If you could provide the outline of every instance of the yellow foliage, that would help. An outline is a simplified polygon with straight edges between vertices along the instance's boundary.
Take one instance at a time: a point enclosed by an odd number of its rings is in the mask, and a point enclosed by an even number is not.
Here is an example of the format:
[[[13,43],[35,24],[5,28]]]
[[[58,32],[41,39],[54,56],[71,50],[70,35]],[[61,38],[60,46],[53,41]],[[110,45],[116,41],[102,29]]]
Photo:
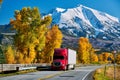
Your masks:
[[[119,53],[116,57],[116,63],[119,64],[120,64],[120,55]]]
[[[19,63],[24,64],[25,62],[23,58],[24,58],[23,54],[19,52],[17,52],[16,55],[16,63]]]
[[[99,61],[103,61],[103,55],[101,54],[99,54]]]
[[[104,53],[99,54],[99,58],[100,62],[109,63],[107,62],[112,62],[114,60],[113,55],[113,54],[106,52],[102,52]],[[108,58],[111,58],[111,61],[108,61]]]
[[[11,64],[15,63],[14,57],[15,58],[13,50],[11,46],[8,46],[7,50],[5,52],[6,63]]]
[[[60,48],[62,42],[62,38],[63,38],[62,34],[57,25],[55,25],[47,32],[46,39],[46,44],[43,52],[44,56],[43,55],[44,62],[48,62],[48,63],[52,62],[53,55],[55,47],[56,48]]]
[[[38,53],[44,48],[45,44],[45,35],[48,29],[47,29],[50,24],[52,20],[53,19],[49,16],[47,16],[43,19],[41,19],[40,14],[38,8],[34,8],[32,9],[28,7],[29,8],[24,7],[23,9],[19,11],[20,10],[16,10],[15,13],[15,20],[10,19],[12,20],[10,22],[13,27],[12,28],[12,29],[17,31],[17,32],[14,38],[14,41],[17,53],[16,51],[16,60],[18,57],[17,63],[32,63],[37,59],[35,59]]]
[[[104,54],[103,52],[103,60],[104,62],[108,62],[109,53],[105,52]]]
[[[34,47],[35,49],[34,45],[30,45],[30,51],[29,55],[30,61],[31,62],[35,59],[36,53]]]
[[[90,54],[92,50],[92,46],[87,38],[81,37],[78,42],[78,60],[82,63],[89,63],[90,61]]]
[[[21,20],[21,15],[19,14],[16,15],[16,20]]]
[[[92,54],[91,58],[92,56],[92,62],[98,62],[98,56],[94,53],[95,54]]]

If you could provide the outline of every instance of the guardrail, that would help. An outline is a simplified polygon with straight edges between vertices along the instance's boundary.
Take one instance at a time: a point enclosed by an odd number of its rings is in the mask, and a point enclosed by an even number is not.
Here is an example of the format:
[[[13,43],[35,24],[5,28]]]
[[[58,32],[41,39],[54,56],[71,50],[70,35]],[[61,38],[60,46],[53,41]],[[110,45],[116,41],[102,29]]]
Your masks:
[[[44,69],[45,68],[49,68],[51,65],[47,63],[40,63],[38,64],[0,64],[0,73],[6,71],[11,71],[16,70],[16,71],[30,69],[36,69],[40,68]],[[88,63],[87,65],[83,64],[76,64],[76,67],[87,66],[88,66]],[[89,65],[90,66],[90,63]],[[91,63],[91,65],[92,65],[92,64]]]
[[[50,66],[50,64],[46,63],[43,63],[39,64],[0,64],[0,72],[7,71],[15,70],[19,71],[20,70],[31,69],[39,67]]]

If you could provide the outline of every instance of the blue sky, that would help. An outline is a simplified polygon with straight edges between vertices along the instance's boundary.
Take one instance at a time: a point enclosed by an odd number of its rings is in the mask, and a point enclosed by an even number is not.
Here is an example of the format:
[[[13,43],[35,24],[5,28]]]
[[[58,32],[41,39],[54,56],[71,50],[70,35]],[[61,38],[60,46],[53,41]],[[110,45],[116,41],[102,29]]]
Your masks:
[[[48,12],[50,10],[56,8],[54,7],[59,7],[67,9],[68,8],[72,8],[80,4],[85,6],[90,7],[97,10],[104,12],[105,12],[111,15],[119,18],[120,20],[120,0],[3,0],[3,3],[0,9],[0,25],[7,24],[9,23],[11,17],[12,19],[14,16],[14,11],[16,10],[20,10],[24,7],[38,7],[41,13],[44,12]]]

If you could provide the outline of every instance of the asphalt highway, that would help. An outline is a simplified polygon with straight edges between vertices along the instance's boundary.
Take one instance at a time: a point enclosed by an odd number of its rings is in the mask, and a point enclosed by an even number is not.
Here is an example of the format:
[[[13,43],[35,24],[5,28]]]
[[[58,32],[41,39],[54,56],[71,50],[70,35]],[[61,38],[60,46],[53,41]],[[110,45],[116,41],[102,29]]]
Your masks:
[[[92,74],[95,69],[100,68],[100,66],[87,66],[85,67],[80,67],[74,70],[71,70],[67,72],[61,74],[48,79],[45,80],[93,80],[93,76],[92,75],[94,74]]]
[[[74,70],[62,71],[41,71],[29,73],[20,75],[9,76],[5,77],[1,77],[0,80],[92,80],[92,72],[96,69],[102,67],[100,66],[86,66],[82,67],[78,67]]]

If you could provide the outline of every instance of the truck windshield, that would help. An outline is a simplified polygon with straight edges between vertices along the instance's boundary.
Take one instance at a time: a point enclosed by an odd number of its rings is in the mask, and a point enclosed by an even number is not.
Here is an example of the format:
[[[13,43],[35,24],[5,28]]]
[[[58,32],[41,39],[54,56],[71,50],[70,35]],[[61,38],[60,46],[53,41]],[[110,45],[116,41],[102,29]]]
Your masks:
[[[55,56],[53,57],[54,61],[56,59],[62,59],[63,61],[64,57],[65,56]]]

